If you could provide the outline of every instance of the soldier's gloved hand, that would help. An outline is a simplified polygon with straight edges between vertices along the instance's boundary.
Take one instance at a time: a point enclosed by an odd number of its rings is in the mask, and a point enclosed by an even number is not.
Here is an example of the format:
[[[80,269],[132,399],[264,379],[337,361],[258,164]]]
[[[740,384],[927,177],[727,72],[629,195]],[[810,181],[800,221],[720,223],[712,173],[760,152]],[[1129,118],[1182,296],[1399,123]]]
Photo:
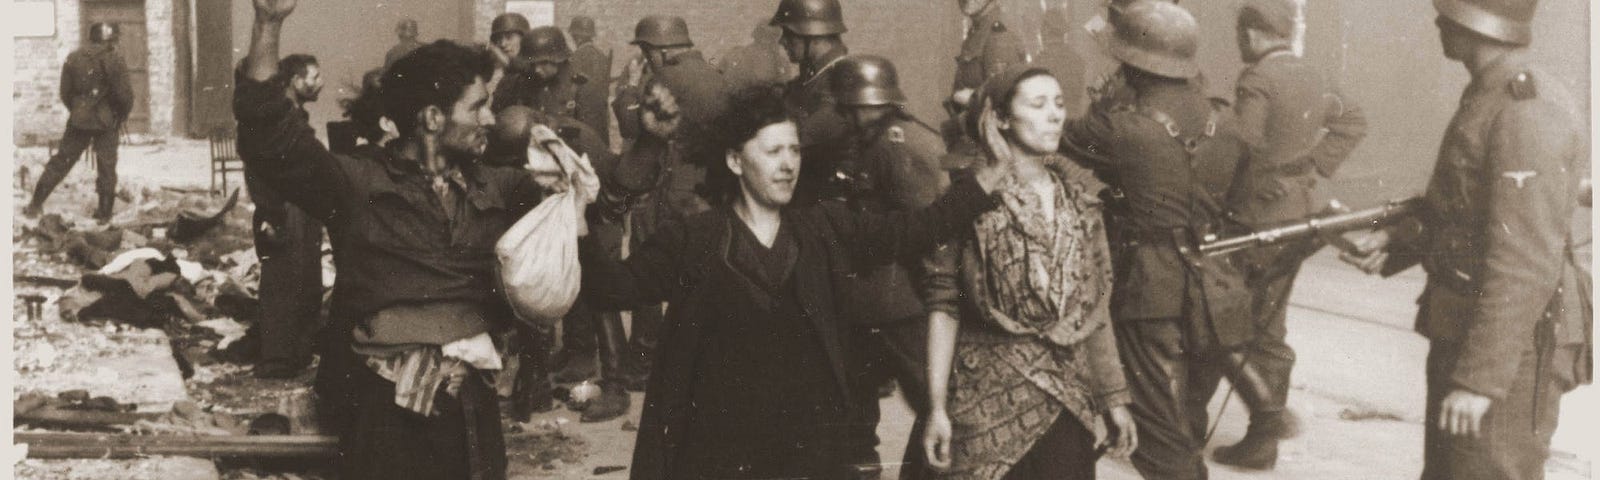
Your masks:
[[[1371,232],[1353,242],[1357,254],[1345,253],[1340,255],[1340,259],[1368,274],[1374,274],[1379,273],[1389,257],[1387,248],[1391,240],[1389,233],[1385,230],[1379,229]]]
[[[1458,388],[1449,393],[1441,403],[1437,427],[1455,436],[1470,436],[1477,439],[1480,435],[1482,419],[1492,404],[1492,399],[1468,390]]]
[[[642,82],[645,70],[648,64],[645,58],[641,55],[635,55],[628,63],[625,68],[626,85],[634,87],[638,87]]]
[[[665,85],[654,83],[649,88],[640,113],[642,123],[646,131],[651,134],[663,139],[670,138],[677,132],[681,122],[680,109],[673,94]]]
[[[1286,196],[1286,190],[1281,186],[1275,186],[1261,189],[1256,193],[1256,197],[1259,201],[1271,203],[1279,200]]]

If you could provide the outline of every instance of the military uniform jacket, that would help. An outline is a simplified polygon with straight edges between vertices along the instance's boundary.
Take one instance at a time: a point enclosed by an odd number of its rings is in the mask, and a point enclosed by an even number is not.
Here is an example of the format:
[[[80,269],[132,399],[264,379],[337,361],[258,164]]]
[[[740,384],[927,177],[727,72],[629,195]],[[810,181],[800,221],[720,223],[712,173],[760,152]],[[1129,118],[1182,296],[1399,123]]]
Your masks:
[[[1270,54],[1244,70],[1238,82],[1235,109],[1241,136],[1251,149],[1250,160],[1236,198],[1230,201],[1240,221],[1254,227],[1265,227],[1284,222],[1301,220],[1326,208],[1329,197],[1316,188],[1320,177],[1330,177],[1365,136],[1367,123],[1359,107],[1328,81],[1308,62],[1285,49]]]
[[[91,44],[78,49],[69,55],[63,67],[60,85],[60,98],[69,110],[68,127],[81,130],[102,131],[114,129],[126,119],[132,108],[133,96],[125,63],[113,49],[103,45]]]
[[[849,204],[852,208],[875,212],[912,211],[930,205],[949,185],[949,175],[941,168],[940,160],[946,153],[938,133],[911,118],[893,118],[882,131],[871,137],[852,139],[856,146],[850,175],[853,179]],[[913,317],[924,318],[925,309],[917,294],[915,279],[921,276],[919,259],[901,259],[896,263],[878,266],[862,265],[859,274],[847,276],[841,297],[842,310],[858,322],[879,323],[898,321]]]
[[[957,67],[952,91],[957,91],[969,88],[975,89],[982,85],[989,75],[1004,70],[1007,66],[1025,62],[1026,57],[1019,39],[999,19],[998,12],[973,20],[973,26],[969,30],[956,59]]]
[[[1516,360],[1522,353],[1535,349],[1537,336],[1546,335],[1557,347],[1586,344],[1593,321],[1582,305],[1588,297],[1586,278],[1570,257],[1571,220],[1577,202],[1578,182],[1588,155],[1581,121],[1566,108],[1573,100],[1552,78],[1530,64],[1526,51],[1516,51],[1483,70],[1467,88],[1442,143],[1435,171],[1425,194],[1425,213],[1417,220],[1392,227],[1391,271],[1420,260],[1430,278],[1420,302],[1417,330],[1432,341],[1458,345],[1462,353],[1449,378],[1460,387],[1497,399],[1505,397],[1518,367]],[[1570,380],[1574,364],[1570,359],[1555,362],[1553,374]],[[1551,331],[1538,334],[1536,327],[1545,323]]]
[[[707,124],[725,109],[730,88],[721,71],[706,61],[702,53],[696,50],[689,50],[669,59],[668,64],[644,79],[641,86],[620,86],[612,106],[615,113],[622,138],[632,140],[644,134],[640,117],[642,104],[647,94],[646,87],[658,83],[665,86],[674,96],[684,119],[681,126],[690,127]]]
[[[798,77],[787,84],[785,90],[785,99],[790,111],[796,115],[803,157],[807,160],[802,163],[801,172],[794,203],[805,204],[821,199],[839,198],[844,193],[835,188],[835,180],[839,173],[837,160],[848,156],[849,142],[847,128],[848,121],[837,112],[835,102],[827,79],[829,70],[845,57],[841,55],[825,64],[809,77]]]
[[[520,68],[508,68],[494,93],[492,109],[497,112],[508,106],[523,105],[548,115],[571,117],[585,123],[605,137],[609,131],[609,119],[606,108],[607,93],[603,84],[577,72],[570,65],[561,69],[554,80],[546,81],[535,78],[531,66]]]
[[[1176,229],[1187,230],[1191,235],[1214,228],[1224,217],[1223,201],[1232,185],[1236,167],[1247,152],[1238,138],[1228,111],[1207,99],[1197,85],[1158,86],[1138,93],[1131,102],[1115,109],[1095,108],[1088,116],[1067,123],[1062,143],[1063,152],[1088,164],[1116,192],[1107,208],[1116,275],[1111,311],[1118,320],[1188,317],[1203,321],[1207,314],[1219,340],[1225,345],[1239,344],[1253,337],[1253,328],[1248,323],[1249,297],[1238,269],[1225,260],[1190,261],[1181,254],[1173,236]],[[1193,305],[1204,305],[1205,311],[1185,311],[1186,295]]]
[[[574,71],[590,79],[600,90],[609,92],[613,57],[610,51],[603,51],[592,43],[587,43],[576,48],[572,53],[569,61]]]

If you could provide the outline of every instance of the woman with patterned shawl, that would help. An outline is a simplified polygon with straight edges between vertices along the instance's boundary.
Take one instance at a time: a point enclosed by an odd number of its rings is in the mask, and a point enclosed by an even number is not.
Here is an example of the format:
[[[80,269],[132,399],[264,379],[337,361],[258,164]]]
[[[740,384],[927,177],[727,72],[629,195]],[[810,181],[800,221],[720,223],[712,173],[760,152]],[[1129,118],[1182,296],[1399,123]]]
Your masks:
[[[993,76],[981,89],[965,120],[967,134],[986,147],[990,158],[971,159],[975,162],[1014,161],[1013,173],[995,189],[1001,206],[978,217],[962,235],[930,256],[924,294],[930,309],[929,366],[931,408],[922,445],[933,470],[926,477],[960,479],[1093,479],[1099,455],[1126,456],[1137,444],[1133,421],[1126,405],[1131,401],[1110,323],[1109,304],[1112,274],[1099,194],[1105,187],[1089,170],[1056,153],[1067,111],[1060,83],[1045,69],[1020,64]]]

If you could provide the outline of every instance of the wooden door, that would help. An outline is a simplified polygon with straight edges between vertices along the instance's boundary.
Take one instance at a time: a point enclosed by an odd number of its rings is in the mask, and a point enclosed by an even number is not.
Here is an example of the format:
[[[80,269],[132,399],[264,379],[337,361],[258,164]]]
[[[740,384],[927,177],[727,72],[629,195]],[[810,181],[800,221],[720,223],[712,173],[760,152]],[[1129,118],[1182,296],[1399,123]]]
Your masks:
[[[119,32],[116,50],[127,65],[133,94],[133,106],[124,128],[129,133],[148,133],[150,124],[149,54],[144,2],[140,0],[106,0],[86,1],[81,6],[81,44],[88,44],[89,27],[95,23],[110,23],[115,25]]]

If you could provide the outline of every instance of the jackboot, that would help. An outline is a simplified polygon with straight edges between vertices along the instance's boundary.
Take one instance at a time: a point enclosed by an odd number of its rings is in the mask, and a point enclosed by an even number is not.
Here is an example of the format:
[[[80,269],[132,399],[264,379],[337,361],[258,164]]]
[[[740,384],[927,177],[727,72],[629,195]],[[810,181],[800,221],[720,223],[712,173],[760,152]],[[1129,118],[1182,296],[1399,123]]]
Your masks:
[[[1274,469],[1278,454],[1278,442],[1290,432],[1293,421],[1281,402],[1277,401],[1280,395],[1271,381],[1251,363],[1243,352],[1233,352],[1228,355],[1228,379],[1241,400],[1250,410],[1251,420],[1245,437],[1237,444],[1220,447],[1214,452],[1213,458],[1219,463],[1249,469],[1267,470]]]
[[[620,316],[614,313],[598,314],[598,337],[601,380],[601,392],[599,397],[588,402],[583,409],[581,422],[596,422],[605,421],[626,414],[631,403],[626,387],[616,377],[622,373],[622,352],[626,347],[626,339]]]
[[[510,413],[512,418],[520,422],[530,421],[533,414],[548,411],[555,407],[553,389],[548,369],[549,343],[543,335],[520,331],[517,340],[520,344],[517,356],[518,366],[514,383]]]
[[[1234,445],[1217,447],[1212,457],[1218,463],[1246,469],[1265,470],[1273,470],[1278,458],[1278,448],[1279,442],[1288,428],[1292,415],[1282,410],[1270,412],[1252,412],[1250,425],[1244,438]]]
[[[595,315],[580,299],[563,319],[562,348],[553,364],[555,370],[553,381],[559,384],[577,383],[594,378],[598,372],[597,367],[597,339],[600,334],[597,330]]]
[[[113,213],[114,205],[116,198],[114,192],[108,193],[102,192],[99,196],[97,208],[94,217],[96,221],[103,225],[109,223]]]

